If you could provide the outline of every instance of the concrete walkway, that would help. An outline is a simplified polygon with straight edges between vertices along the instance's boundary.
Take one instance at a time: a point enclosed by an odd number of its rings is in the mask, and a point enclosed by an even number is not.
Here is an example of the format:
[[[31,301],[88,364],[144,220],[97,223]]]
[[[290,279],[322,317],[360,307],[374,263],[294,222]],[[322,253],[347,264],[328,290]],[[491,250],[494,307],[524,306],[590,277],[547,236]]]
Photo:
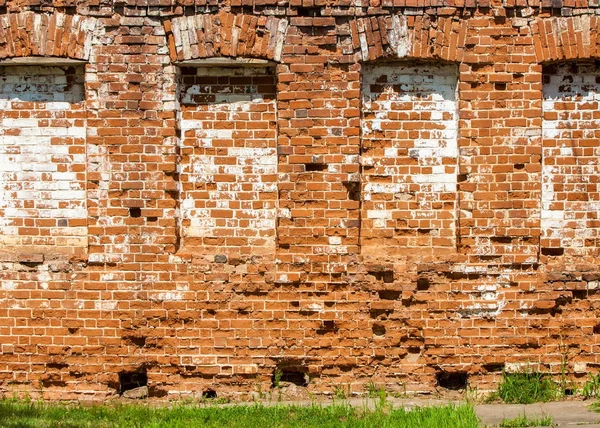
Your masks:
[[[481,421],[481,427],[490,428],[496,428],[504,419],[512,419],[525,415],[530,419],[552,416],[554,427],[600,428],[600,413],[593,411],[590,407],[596,400],[582,401],[573,400],[547,403],[538,403],[527,405],[503,404],[478,404],[474,405],[476,413]],[[321,397],[314,400],[298,400],[278,402],[277,401],[263,402],[264,405],[290,404],[305,406],[309,406],[313,404],[324,405],[339,404],[343,403],[358,407],[376,408],[378,399],[364,397],[339,400],[332,400]],[[456,404],[464,403],[464,400],[454,400],[430,398],[395,398],[387,396],[387,402],[395,408],[403,407],[407,409],[426,406],[443,406],[451,403]]]
[[[594,411],[589,407],[596,401],[577,401],[573,400],[547,403],[538,403],[527,405],[503,404],[478,404],[474,406],[476,413],[481,421],[481,427],[490,428],[496,428],[504,419],[513,419],[525,414],[530,420],[547,416],[552,417],[554,427],[600,428],[600,413]],[[458,404],[465,403],[460,400],[413,398],[399,398],[387,397],[387,402],[395,408],[403,407],[409,409],[414,407],[433,406],[443,406],[451,403]],[[359,407],[376,408],[378,399],[360,397],[340,400],[336,403],[345,403]],[[305,400],[298,400],[291,402],[283,402],[283,404],[293,404],[305,406],[313,404],[330,405],[337,401],[320,398],[315,401]],[[266,403],[266,405],[276,405],[276,402]]]
[[[482,426],[493,427],[497,426],[502,420],[515,418],[524,414],[529,418],[538,418],[546,416],[551,416],[556,427],[565,427],[600,428],[600,413],[595,412],[589,407],[594,401],[565,401],[563,402],[539,403],[527,405],[489,404],[475,405],[476,412],[482,422]]]

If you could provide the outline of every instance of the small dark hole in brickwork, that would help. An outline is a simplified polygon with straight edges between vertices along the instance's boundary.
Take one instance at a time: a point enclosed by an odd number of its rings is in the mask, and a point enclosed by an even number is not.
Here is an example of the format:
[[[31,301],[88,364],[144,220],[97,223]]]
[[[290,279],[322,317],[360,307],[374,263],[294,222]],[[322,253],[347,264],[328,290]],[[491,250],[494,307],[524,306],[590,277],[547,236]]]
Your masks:
[[[41,261],[19,261],[20,264],[30,268],[34,268],[38,266],[43,264],[43,262]]]
[[[336,325],[335,326],[335,321],[331,320],[327,320],[322,322],[321,328],[316,331],[317,333],[321,335],[326,334],[332,332],[336,332],[338,329]]]
[[[373,334],[376,336],[384,336],[386,333],[386,327],[380,324],[374,324],[372,328]]]
[[[598,324],[593,327],[593,333],[596,334],[600,334],[600,324]]]
[[[525,168],[525,164],[521,163],[518,163],[514,165],[514,168],[520,170],[520,169],[524,169]]]
[[[392,283],[394,280],[394,276],[393,271],[375,271],[373,272],[369,272],[369,274],[375,277],[378,281],[382,281],[385,283]]]
[[[211,389],[208,389],[202,392],[202,398],[207,399],[216,399],[217,397],[217,392]]]
[[[484,364],[483,367],[484,370],[491,373],[492,372],[500,372],[504,370],[504,364],[500,363],[491,363],[487,364]]]
[[[360,183],[358,182],[350,182],[346,181],[342,183],[347,190],[348,192],[348,199],[351,200],[356,201],[360,201],[361,197],[360,187]]]
[[[541,248],[541,251],[542,255],[549,256],[562,256],[564,253],[564,248],[551,248],[545,247],[547,248]]]
[[[495,86],[495,90],[502,91],[502,90],[506,90],[507,86],[506,83],[495,83],[494,88]]]
[[[278,382],[287,382],[299,386],[305,387],[308,385],[306,377],[304,372],[295,370],[287,369],[279,369],[273,374],[272,381],[272,387],[279,387]]]
[[[480,255],[479,258],[480,259],[483,261],[491,261],[496,260],[501,258],[501,255]]]
[[[306,163],[305,166],[305,171],[308,172],[313,172],[326,171],[327,169],[328,168],[326,164],[318,163]]]
[[[399,297],[401,293],[400,291],[390,290],[383,290],[378,292],[379,298],[385,300],[397,300]]]
[[[130,344],[139,347],[144,347],[146,343],[146,339],[148,339],[144,336],[125,336],[123,339]]]
[[[314,17],[319,16],[319,9],[317,8],[301,7],[297,8],[297,15],[301,17]]]
[[[141,208],[137,207],[131,207],[129,210],[130,217],[134,218],[138,218],[141,217]]]
[[[497,243],[508,244],[512,243],[512,238],[508,236],[495,236],[490,238],[491,242]]]
[[[148,382],[147,373],[145,369],[140,371],[130,372],[125,372],[119,373],[120,395],[127,391],[141,387],[147,386]]]
[[[460,182],[462,182],[467,181],[468,177],[468,174],[459,174],[457,177],[457,181]]]
[[[147,217],[147,221],[151,222],[155,222],[158,221],[158,217],[154,216],[150,217]]]
[[[69,367],[69,364],[63,363],[49,363],[45,366],[49,369],[61,370]]]
[[[467,388],[468,381],[468,377],[467,373],[461,372],[455,372],[451,373],[447,372],[441,372],[436,374],[436,378],[438,386],[450,390],[463,390]]]
[[[390,309],[371,309],[370,312],[370,317],[373,319],[379,318],[380,316],[389,314],[390,313],[394,311]]]
[[[416,346],[410,346],[412,347],[408,347],[407,352],[411,354],[420,354],[421,352],[421,348]]]
[[[430,283],[428,279],[426,278],[419,278],[417,281],[417,290],[420,291],[425,291],[429,289],[430,287]]]

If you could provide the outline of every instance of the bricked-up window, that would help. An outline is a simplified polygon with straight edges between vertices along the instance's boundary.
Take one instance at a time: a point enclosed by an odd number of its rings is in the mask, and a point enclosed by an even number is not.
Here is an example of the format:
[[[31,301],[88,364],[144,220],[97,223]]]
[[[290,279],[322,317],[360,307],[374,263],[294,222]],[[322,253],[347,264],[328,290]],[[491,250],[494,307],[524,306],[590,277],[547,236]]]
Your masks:
[[[274,248],[277,199],[277,170],[275,80],[272,68],[266,67],[200,67],[181,69],[181,162],[180,169],[182,246],[198,248],[208,252],[250,253],[269,252]]]
[[[37,253],[43,252],[73,254],[81,254],[87,246],[86,176],[84,81],[84,71],[82,66],[28,66],[0,66],[0,243],[6,251]]]
[[[542,212],[541,216],[542,238],[541,242],[542,254],[553,256],[562,255],[597,256],[597,248],[600,244],[600,94],[600,68],[596,63],[565,63],[545,66],[543,72],[543,125]]]
[[[364,69],[362,91],[362,156],[363,182],[362,227],[361,231],[363,252],[381,252],[381,245],[385,245],[386,253],[411,253],[416,248],[429,251],[451,250],[455,245],[455,225],[457,170],[457,67],[449,64],[401,64],[367,65]]]

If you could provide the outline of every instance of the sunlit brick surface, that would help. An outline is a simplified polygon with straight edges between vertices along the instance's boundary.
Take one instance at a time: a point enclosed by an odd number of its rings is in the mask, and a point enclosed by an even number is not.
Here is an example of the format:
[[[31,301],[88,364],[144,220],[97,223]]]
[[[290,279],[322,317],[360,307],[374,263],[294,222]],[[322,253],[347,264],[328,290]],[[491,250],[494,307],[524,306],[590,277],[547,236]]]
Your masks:
[[[600,234],[600,147],[598,143],[600,139],[600,70],[595,63],[573,63],[548,66],[544,69],[543,173],[542,210],[542,247],[556,255],[565,252],[571,255],[586,256],[597,256]]]
[[[33,248],[48,247],[48,251],[69,252],[87,245],[86,179],[85,116],[84,104],[83,69],[79,68],[37,67],[1,67],[0,73],[0,244],[21,251]]]
[[[443,247],[454,247],[456,214],[457,147],[457,68],[452,65],[414,65],[401,63],[396,65],[366,66],[363,73],[362,143],[363,198],[362,227],[363,249],[384,246],[391,253],[410,253],[416,248],[428,251],[439,250]]]
[[[183,69],[181,96],[182,107],[180,125],[182,133],[180,174],[181,186],[181,226],[184,246],[202,248],[213,247],[230,252],[270,252],[274,250],[277,200],[277,160],[275,118],[275,82],[271,69],[257,68],[209,68]]]

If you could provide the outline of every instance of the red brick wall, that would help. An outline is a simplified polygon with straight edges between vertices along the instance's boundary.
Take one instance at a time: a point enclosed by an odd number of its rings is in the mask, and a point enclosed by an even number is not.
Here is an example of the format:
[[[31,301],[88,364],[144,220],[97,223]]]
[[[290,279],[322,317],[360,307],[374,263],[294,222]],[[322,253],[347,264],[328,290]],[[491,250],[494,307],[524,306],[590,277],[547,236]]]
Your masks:
[[[146,379],[152,397],[174,398],[206,392],[247,397],[270,389],[275,370],[283,370],[286,379],[308,379],[308,390],[325,394],[344,384],[358,394],[370,380],[391,391],[430,392],[449,379],[462,379],[482,391],[494,387],[503,371],[526,366],[578,383],[600,366],[596,347],[600,342],[595,195],[595,109],[599,22],[592,3],[454,1],[450,4],[379,1],[328,4],[291,2],[119,2],[41,3],[0,1],[0,59],[36,58],[19,73],[40,74],[40,57],[86,61],[74,86],[84,96],[67,104],[20,99],[46,92],[37,77],[27,93],[6,89],[0,138],[2,154],[0,237],[5,244],[0,257],[0,392],[42,394],[48,398],[103,398],[119,394],[131,379]],[[17,211],[5,211],[29,185],[38,190]],[[36,239],[14,232],[19,221],[37,226]],[[78,208],[65,227],[61,210]],[[31,146],[44,155],[22,157]],[[52,192],[64,192],[49,209]],[[3,67],[0,78],[16,72]],[[48,141],[45,130],[58,134]]]
[[[179,124],[182,133],[180,153],[180,202],[182,246],[210,252],[237,254],[265,253],[273,254],[275,247],[275,223],[277,215],[277,167],[275,81],[272,70],[260,68],[201,68],[183,69],[180,91],[182,108]]]
[[[83,67],[31,67],[6,67],[1,70],[0,102],[2,106],[0,117],[2,167],[0,206],[2,211],[2,234],[1,241],[4,252],[30,253],[34,252],[79,254],[87,252],[87,231],[85,141],[86,126],[84,104]]]

